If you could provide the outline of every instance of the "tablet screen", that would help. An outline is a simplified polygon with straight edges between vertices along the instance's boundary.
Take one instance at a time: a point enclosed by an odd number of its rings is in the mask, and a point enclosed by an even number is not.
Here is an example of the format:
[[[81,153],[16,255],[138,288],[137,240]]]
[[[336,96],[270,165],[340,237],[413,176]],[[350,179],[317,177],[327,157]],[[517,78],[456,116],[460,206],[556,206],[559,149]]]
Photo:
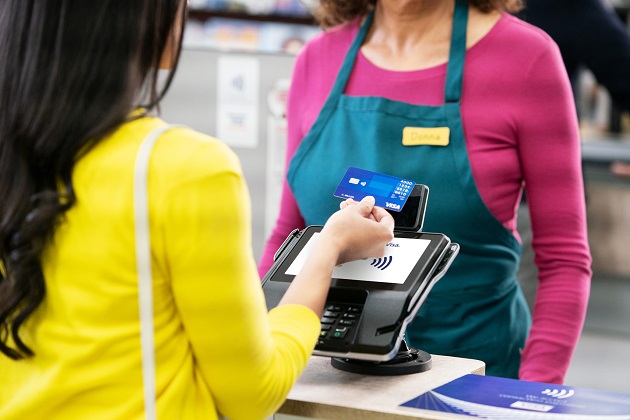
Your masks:
[[[426,250],[431,241],[427,239],[415,239],[400,237],[395,237],[386,247],[384,256],[380,258],[372,258],[341,264],[334,268],[332,277],[336,279],[355,280],[380,283],[403,284]],[[319,233],[315,232],[287,269],[285,274],[294,276],[299,273],[314,244],[319,239]]]

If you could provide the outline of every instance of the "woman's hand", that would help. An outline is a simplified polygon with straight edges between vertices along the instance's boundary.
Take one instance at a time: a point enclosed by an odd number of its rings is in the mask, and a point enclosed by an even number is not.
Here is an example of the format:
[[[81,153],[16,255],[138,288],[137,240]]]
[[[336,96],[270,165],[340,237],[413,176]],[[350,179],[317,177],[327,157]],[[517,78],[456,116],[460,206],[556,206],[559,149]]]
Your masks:
[[[306,261],[278,305],[293,304],[300,304],[311,308],[317,315],[321,317],[330,285],[332,272],[336,264],[372,257],[380,257],[384,255],[385,247],[393,238],[394,221],[391,215],[382,208],[374,206],[374,197],[366,197],[360,202],[349,200],[341,204],[341,209],[335,213],[328,219]]]
[[[322,231],[320,241],[326,242],[326,246],[337,246],[339,254],[337,264],[370,257],[383,257],[385,250],[385,245],[393,239],[394,219],[384,208],[374,206],[374,197],[368,196],[359,202],[349,199],[340,204],[341,209],[329,218]]]

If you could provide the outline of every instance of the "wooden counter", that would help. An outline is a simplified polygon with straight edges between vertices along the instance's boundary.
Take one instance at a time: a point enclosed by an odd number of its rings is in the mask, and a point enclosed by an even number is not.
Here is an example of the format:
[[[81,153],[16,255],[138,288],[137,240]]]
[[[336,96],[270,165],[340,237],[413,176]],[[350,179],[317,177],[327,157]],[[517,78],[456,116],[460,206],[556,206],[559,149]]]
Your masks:
[[[416,418],[435,419],[447,419],[462,418],[461,416],[439,412],[399,409],[398,405],[428,391],[469,373],[484,375],[485,371],[485,364],[478,360],[432,355],[433,365],[429,371],[414,374],[397,376],[372,376],[349,373],[333,368],[328,357],[312,356],[304,372],[288,396],[287,400],[274,417],[278,420],[291,419],[295,416],[320,419],[369,420],[380,420]]]

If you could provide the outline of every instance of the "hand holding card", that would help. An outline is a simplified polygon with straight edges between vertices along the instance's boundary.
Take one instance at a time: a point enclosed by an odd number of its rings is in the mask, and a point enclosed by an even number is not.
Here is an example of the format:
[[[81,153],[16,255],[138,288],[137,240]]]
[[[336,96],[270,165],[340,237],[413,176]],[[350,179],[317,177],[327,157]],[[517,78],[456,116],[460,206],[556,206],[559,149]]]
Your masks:
[[[335,191],[334,196],[346,199],[350,198],[359,201],[368,196],[374,196],[376,205],[392,211],[401,211],[416,182],[409,180],[353,167],[349,167],[341,182]]]

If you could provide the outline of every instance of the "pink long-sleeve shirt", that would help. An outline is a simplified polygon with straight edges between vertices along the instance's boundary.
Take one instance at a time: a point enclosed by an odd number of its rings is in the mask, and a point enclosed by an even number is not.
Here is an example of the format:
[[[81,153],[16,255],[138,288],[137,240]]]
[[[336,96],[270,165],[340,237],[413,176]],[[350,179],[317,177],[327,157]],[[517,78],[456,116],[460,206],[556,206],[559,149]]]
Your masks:
[[[466,143],[473,175],[482,198],[492,214],[516,236],[516,213],[524,184],[530,211],[536,264],[538,268],[539,284],[534,306],[532,327],[523,352],[519,377],[524,380],[562,384],[583,325],[590,287],[590,254],[587,240],[585,208],[578,127],[572,92],[558,48],[544,32],[505,13],[487,35],[467,50],[461,108]],[[295,64],[288,106],[287,167],[297,148],[316,119],[331,89],[344,57],[360,26],[357,20],[327,31],[307,44]],[[443,103],[446,64],[415,71],[391,71],[378,68],[359,53],[345,93],[354,96],[377,96],[418,105],[439,105]],[[304,222],[290,188],[285,179],[279,216],[258,267],[262,277],[271,265],[273,254],[292,229],[304,227]]]

